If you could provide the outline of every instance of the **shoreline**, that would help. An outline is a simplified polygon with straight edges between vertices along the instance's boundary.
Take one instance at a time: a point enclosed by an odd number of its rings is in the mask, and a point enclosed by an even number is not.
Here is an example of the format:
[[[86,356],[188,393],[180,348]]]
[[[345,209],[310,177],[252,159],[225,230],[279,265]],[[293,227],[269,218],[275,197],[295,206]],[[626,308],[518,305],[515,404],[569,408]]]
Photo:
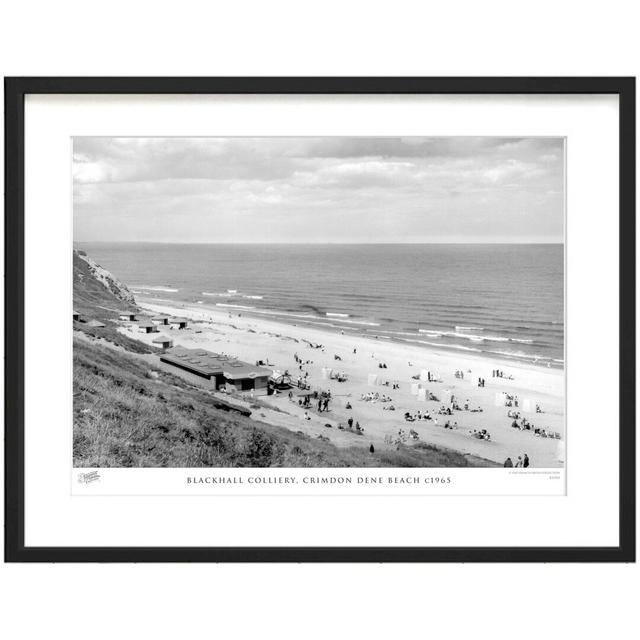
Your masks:
[[[508,455],[515,463],[517,456],[527,453],[534,467],[556,468],[564,466],[564,370],[525,362],[490,358],[485,354],[399,342],[360,334],[353,331],[333,331],[325,326],[282,322],[275,318],[245,314],[243,310],[192,303],[177,304],[136,295],[139,307],[147,312],[186,316],[193,324],[187,331],[164,330],[180,345],[230,353],[249,362],[268,361],[278,372],[288,370],[294,379],[299,371],[294,354],[311,363],[302,366],[312,389],[331,390],[333,401],[329,413],[312,413],[310,421],[302,419],[302,409],[284,394],[265,397],[262,419],[315,436],[323,435],[339,446],[390,446],[389,438],[396,438],[399,431],[415,431],[421,441],[502,463]],[[462,404],[468,399],[471,407],[482,406],[483,412],[455,411],[451,417],[436,415],[441,402],[420,402],[410,391],[412,380],[423,368],[437,372],[442,382],[427,384],[431,393],[438,396],[446,390],[453,392]],[[545,414],[524,414],[532,423],[561,434],[560,440],[537,437],[531,432],[512,428],[505,407],[496,406],[495,395],[506,392],[542,405]],[[365,430],[362,438],[336,428],[350,417],[359,421]],[[363,394],[376,393],[391,396],[395,411],[384,410],[389,404],[359,400]],[[404,422],[404,411],[414,413],[429,411],[437,421]],[[345,373],[348,380],[342,383],[322,377],[328,367]],[[491,441],[479,440],[469,434],[473,428],[489,430]],[[367,380],[372,373],[390,382],[389,386],[371,386]],[[490,377],[493,369],[500,369],[514,379]],[[457,429],[444,429],[445,420],[457,423]],[[477,377],[484,377],[486,387],[476,387]],[[150,341],[150,337],[136,333],[136,340]],[[464,370],[464,379],[455,378],[454,371]],[[311,348],[308,343],[321,344],[324,348]],[[388,365],[386,369],[378,368],[380,361]],[[397,381],[399,389],[391,388]]]
[[[546,366],[524,359],[514,359],[487,352],[479,352],[453,345],[442,345],[422,343],[385,336],[370,335],[349,327],[333,326],[327,323],[312,321],[289,322],[274,313],[265,313],[236,308],[222,307],[209,303],[183,302],[136,295],[136,302],[142,309],[147,308],[155,313],[163,313],[200,320],[210,317],[219,316],[225,319],[251,320],[272,325],[274,330],[301,330],[318,333],[318,337],[325,335],[336,335],[341,337],[367,341],[374,348],[384,344],[414,350],[418,354],[423,353],[423,357],[436,357],[466,359],[483,363],[489,360],[495,364],[496,368],[522,369],[534,372],[541,371],[555,373],[563,377],[565,372],[564,366]]]

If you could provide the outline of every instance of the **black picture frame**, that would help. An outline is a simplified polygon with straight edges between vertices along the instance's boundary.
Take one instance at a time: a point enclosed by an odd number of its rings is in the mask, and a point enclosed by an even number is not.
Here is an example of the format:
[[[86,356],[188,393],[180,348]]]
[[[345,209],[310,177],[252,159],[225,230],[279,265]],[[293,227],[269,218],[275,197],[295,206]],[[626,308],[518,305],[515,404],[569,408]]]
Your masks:
[[[15,77],[5,79],[5,485],[5,562],[22,562],[635,562],[635,517],[635,77],[246,77]],[[619,545],[614,547],[217,547],[26,547],[24,539],[24,272],[24,156],[25,142],[24,101],[27,94],[525,94],[615,94],[619,97],[620,281],[620,349]]]

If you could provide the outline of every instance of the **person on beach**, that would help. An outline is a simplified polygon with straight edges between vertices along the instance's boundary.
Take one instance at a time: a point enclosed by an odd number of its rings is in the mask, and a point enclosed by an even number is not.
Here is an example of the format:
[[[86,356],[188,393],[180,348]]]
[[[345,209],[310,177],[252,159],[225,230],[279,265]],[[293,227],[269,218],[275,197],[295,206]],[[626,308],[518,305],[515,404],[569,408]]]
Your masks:
[[[510,457],[507,457],[505,461],[503,466],[506,468],[511,468],[514,466],[512,461]]]
[[[370,454],[373,454],[375,450],[373,444],[370,444],[369,450]]]
[[[350,429],[353,427],[353,419],[354,418],[350,417],[347,422]]]
[[[520,456],[518,456],[518,459],[515,465],[516,468],[522,468],[523,464],[522,457]]]
[[[526,453],[524,454],[523,467],[525,468],[529,467],[530,462],[529,459],[528,455]]]

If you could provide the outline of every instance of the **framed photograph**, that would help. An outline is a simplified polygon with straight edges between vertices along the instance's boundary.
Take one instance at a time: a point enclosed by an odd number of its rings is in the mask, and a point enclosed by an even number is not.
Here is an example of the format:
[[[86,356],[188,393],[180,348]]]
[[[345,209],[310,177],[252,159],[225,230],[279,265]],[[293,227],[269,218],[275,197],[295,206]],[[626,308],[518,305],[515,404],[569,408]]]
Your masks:
[[[6,350],[6,559],[10,561],[119,562],[322,562],[635,561],[635,80],[631,78],[6,78],[5,82]]]

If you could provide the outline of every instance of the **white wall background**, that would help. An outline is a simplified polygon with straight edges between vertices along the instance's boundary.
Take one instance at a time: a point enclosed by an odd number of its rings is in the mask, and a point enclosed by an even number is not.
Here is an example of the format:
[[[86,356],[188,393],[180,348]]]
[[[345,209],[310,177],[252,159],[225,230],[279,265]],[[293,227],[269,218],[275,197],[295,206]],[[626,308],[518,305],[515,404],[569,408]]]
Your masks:
[[[210,2],[184,1],[38,2],[5,3],[0,11],[0,66],[3,75],[635,75],[640,72],[635,3],[620,1],[574,3],[543,0],[520,2],[486,0],[482,2],[336,1]],[[328,566],[138,566],[4,565],[0,566],[0,626],[9,638],[188,638],[196,636],[282,638],[373,637],[496,638],[628,637],[636,627],[640,572],[637,566],[578,565]]]

